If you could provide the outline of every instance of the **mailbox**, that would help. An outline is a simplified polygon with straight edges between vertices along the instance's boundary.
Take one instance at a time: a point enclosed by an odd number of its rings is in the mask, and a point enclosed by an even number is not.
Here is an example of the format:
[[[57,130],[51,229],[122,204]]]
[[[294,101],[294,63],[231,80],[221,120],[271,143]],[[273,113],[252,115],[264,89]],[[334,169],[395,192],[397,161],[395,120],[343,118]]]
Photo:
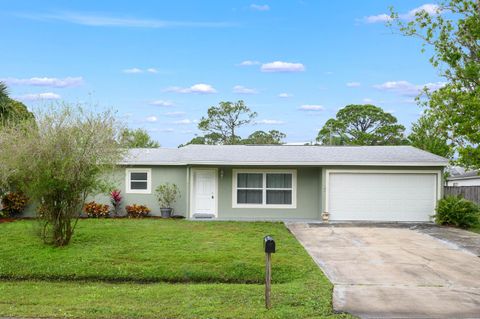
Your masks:
[[[264,245],[265,253],[275,253],[275,243],[274,239],[270,236],[265,236],[264,239]]]

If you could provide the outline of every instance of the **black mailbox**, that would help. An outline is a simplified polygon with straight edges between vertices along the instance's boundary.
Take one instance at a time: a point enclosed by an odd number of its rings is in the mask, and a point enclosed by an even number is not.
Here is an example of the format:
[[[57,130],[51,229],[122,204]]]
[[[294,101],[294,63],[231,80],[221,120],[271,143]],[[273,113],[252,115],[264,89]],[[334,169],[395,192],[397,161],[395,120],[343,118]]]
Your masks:
[[[270,236],[265,236],[264,239],[264,245],[265,253],[275,253],[275,243],[274,239]]]

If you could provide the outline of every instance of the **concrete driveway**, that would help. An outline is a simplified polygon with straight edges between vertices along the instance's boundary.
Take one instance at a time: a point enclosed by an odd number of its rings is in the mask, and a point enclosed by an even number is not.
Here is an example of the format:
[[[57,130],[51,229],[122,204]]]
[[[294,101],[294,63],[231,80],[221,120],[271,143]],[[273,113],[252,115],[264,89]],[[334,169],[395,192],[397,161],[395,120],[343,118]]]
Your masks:
[[[334,285],[333,301],[335,310],[346,312],[365,318],[480,318],[480,258],[451,241],[443,240],[429,235],[421,230],[395,227],[354,227],[322,226],[304,223],[292,223],[287,225],[292,232],[302,244]]]

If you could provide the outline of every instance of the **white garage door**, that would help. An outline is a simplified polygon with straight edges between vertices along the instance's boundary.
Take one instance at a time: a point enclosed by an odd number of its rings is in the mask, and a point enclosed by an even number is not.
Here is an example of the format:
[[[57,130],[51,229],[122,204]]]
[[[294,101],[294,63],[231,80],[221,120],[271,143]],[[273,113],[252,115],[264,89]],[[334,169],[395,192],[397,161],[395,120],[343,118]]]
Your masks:
[[[331,220],[361,220],[384,221],[429,221],[434,213],[437,197],[437,174],[429,173],[364,173],[330,172],[328,184],[328,209]]]

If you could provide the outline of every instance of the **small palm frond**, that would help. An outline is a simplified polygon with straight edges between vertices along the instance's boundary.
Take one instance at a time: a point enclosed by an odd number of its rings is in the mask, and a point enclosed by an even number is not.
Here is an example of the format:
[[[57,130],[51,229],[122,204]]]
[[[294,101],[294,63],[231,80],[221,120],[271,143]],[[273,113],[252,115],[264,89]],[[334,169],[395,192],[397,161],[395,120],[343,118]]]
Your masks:
[[[0,98],[4,98],[9,96],[7,95],[9,94],[7,85],[3,82],[0,81]]]

